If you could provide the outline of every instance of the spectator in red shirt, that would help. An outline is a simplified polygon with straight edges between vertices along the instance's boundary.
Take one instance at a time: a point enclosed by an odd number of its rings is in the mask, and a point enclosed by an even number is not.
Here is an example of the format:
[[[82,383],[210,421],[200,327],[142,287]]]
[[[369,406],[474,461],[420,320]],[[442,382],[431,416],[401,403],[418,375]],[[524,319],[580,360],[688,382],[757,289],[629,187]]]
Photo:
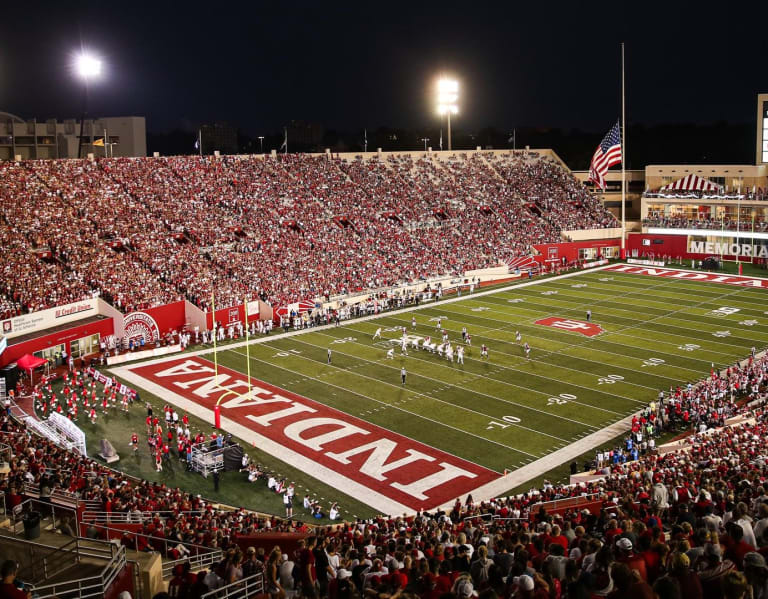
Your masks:
[[[633,546],[631,541],[627,537],[622,537],[616,543],[617,554],[616,561],[627,565],[631,571],[636,571],[639,577],[643,582],[647,582],[648,578],[647,570],[645,561],[642,556],[633,552]]]
[[[743,566],[744,557],[747,553],[756,551],[754,547],[743,540],[744,533],[741,525],[730,520],[726,525],[727,536],[723,536],[723,545],[727,547],[726,554],[726,558],[730,559],[740,570]]]
[[[2,584],[0,584],[0,599],[29,599],[31,596],[31,592],[22,590],[15,584],[18,565],[14,560],[6,560],[0,569],[0,573],[2,576]]]

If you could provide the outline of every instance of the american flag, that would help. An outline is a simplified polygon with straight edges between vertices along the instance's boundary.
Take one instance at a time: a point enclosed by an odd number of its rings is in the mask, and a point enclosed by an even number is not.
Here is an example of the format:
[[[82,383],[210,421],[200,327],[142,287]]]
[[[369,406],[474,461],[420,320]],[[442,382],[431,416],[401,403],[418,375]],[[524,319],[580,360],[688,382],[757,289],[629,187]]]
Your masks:
[[[600,189],[605,189],[605,174],[610,167],[614,165],[622,162],[622,157],[621,136],[619,123],[618,121],[607,134],[597,148],[593,156],[590,168],[590,181],[594,182]]]

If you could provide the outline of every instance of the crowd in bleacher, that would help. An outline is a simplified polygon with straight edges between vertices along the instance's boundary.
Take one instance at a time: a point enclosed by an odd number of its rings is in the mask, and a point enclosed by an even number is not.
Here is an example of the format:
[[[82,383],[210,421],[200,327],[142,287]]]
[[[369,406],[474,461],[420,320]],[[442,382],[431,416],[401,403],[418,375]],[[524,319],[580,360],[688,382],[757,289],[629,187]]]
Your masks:
[[[158,483],[131,479],[31,434],[2,416],[0,440],[11,446],[10,471],[0,482],[9,509],[21,502],[25,482],[39,486],[42,497],[57,487],[75,492],[83,499],[96,500],[104,513],[123,513],[141,526],[137,533],[125,533],[123,543],[144,550],[158,550],[170,557],[182,557],[206,547],[225,550],[223,561],[198,577],[180,570],[174,580],[181,597],[192,597],[257,571],[265,573],[272,598],[293,591],[307,597],[389,597],[402,594],[423,599],[484,597],[567,598],[591,597],[713,599],[737,597],[768,598],[768,457],[765,440],[768,429],[768,412],[764,411],[768,357],[754,355],[742,363],[712,373],[699,383],[668,389],[635,419],[623,445],[601,453],[590,465],[586,482],[570,485],[544,485],[525,494],[481,502],[457,500],[452,509],[399,517],[378,517],[314,530],[294,554],[283,553],[279,547],[265,555],[240,551],[235,539],[261,531],[311,531],[299,521],[259,516],[245,510],[219,510],[198,496]],[[664,430],[692,433],[677,447],[665,452],[643,442]],[[570,508],[546,510],[540,503],[569,498],[585,500]],[[91,533],[100,535],[99,525],[94,522]]]
[[[225,307],[258,297],[276,306],[303,300],[498,265],[529,254],[532,244],[559,241],[563,230],[615,226],[615,219],[560,165],[533,152],[520,154],[460,154],[447,157],[398,155],[350,160],[327,156],[293,155],[273,157],[188,157],[12,162],[0,163],[0,240],[5,251],[0,256],[0,317],[77,301],[97,293],[125,313],[185,298],[208,310],[215,290],[217,305]]]
[[[765,232],[768,228],[768,222],[760,218],[756,218],[753,224],[751,218],[739,220],[732,217],[722,219],[699,217],[695,219],[691,219],[683,217],[672,217],[650,216],[642,221],[643,227],[653,227],[683,229],[725,230],[732,231],[741,230],[747,237],[753,230],[754,225],[754,232]]]

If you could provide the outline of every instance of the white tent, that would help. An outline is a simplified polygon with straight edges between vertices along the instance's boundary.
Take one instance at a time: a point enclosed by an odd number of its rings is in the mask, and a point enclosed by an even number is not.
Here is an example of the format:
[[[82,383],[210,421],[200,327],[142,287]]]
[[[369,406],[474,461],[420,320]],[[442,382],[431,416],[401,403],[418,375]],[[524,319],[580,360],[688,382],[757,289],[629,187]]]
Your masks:
[[[660,191],[722,191],[723,187],[708,180],[693,174],[690,174],[678,180],[661,187]]]

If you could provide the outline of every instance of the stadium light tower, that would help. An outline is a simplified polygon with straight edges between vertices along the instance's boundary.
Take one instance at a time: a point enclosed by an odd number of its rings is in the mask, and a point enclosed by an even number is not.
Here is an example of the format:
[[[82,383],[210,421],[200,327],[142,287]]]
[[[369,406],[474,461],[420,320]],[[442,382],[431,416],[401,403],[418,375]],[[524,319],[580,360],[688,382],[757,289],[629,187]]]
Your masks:
[[[437,81],[437,110],[438,114],[447,116],[448,150],[452,151],[451,124],[451,115],[458,114],[458,103],[459,82],[453,79],[443,77]]]
[[[74,64],[74,68],[77,75],[82,79],[84,88],[83,112],[81,120],[78,153],[78,158],[82,157],[82,146],[84,122],[88,111],[88,86],[90,81],[96,79],[101,75],[102,69],[102,61],[97,57],[86,52],[82,52],[75,57]],[[106,138],[103,142],[107,143]]]

